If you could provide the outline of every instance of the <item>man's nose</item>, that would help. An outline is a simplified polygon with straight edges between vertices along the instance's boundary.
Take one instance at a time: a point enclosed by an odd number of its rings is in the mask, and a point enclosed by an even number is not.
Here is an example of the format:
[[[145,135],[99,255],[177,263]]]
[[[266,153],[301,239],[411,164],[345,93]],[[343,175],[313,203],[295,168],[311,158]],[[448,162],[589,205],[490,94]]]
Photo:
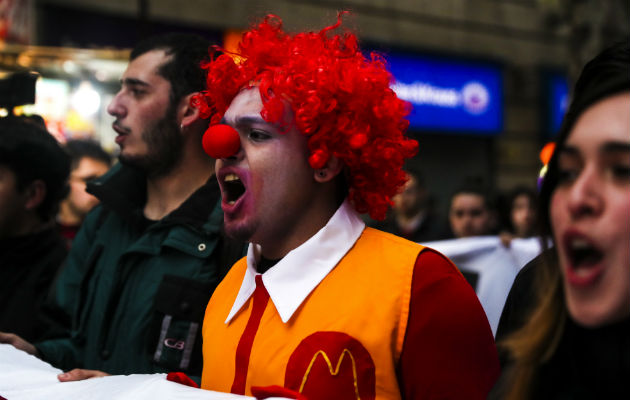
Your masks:
[[[107,112],[111,115],[118,118],[124,117],[126,114],[126,109],[121,99],[121,92],[118,92],[111,101],[107,107]]]

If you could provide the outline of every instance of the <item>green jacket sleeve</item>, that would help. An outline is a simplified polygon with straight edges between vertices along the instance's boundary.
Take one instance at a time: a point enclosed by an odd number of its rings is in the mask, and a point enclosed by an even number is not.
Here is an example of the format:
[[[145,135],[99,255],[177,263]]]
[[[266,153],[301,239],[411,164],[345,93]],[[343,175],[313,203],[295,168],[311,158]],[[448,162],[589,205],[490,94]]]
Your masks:
[[[80,360],[77,339],[71,336],[72,330],[77,328],[73,324],[78,321],[77,306],[80,301],[80,290],[81,284],[91,264],[95,262],[94,258],[98,256],[98,249],[92,248],[96,231],[102,220],[105,213],[101,206],[97,206],[93,211],[89,213],[76,236],[66,262],[57,279],[52,294],[52,300],[47,313],[50,321],[54,322],[55,327],[58,331],[54,337],[34,344],[44,360],[59,368],[68,369],[80,367]]]
[[[68,337],[69,338],[60,338],[43,341],[35,344],[41,359],[49,363],[55,367],[59,368],[65,371],[75,368],[81,368],[82,366],[79,361],[80,357],[78,357],[79,350],[72,338]]]
[[[91,265],[96,261],[98,250],[93,248],[94,238],[99,225],[105,213],[101,206],[97,206],[93,211],[88,214],[74,240],[69,254],[64,267],[57,279],[54,289],[53,298],[54,306],[62,312],[67,318],[70,323],[76,320],[75,312],[80,300],[80,295],[79,291],[82,282]]]

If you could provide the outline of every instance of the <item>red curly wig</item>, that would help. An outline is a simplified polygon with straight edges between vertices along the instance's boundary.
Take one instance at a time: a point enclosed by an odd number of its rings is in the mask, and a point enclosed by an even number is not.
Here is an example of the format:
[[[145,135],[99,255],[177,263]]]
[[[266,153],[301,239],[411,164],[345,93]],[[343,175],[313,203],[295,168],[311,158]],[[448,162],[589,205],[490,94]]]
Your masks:
[[[309,163],[315,169],[322,168],[332,154],[344,163],[350,201],[359,213],[368,212],[372,218],[383,219],[394,195],[400,190],[407,178],[402,168],[405,159],[414,156],[417,151],[417,142],[403,136],[409,124],[405,117],[409,111],[408,103],[398,98],[390,87],[392,77],[385,67],[385,60],[373,52],[367,60],[359,49],[356,35],[351,33],[329,34],[341,25],[341,13],[336,24],[320,31],[290,34],[283,31],[281,18],[270,14],[260,23],[244,34],[237,55],[242,58],[235,63],[234,55],[222,54],[202,66],[207,70],[207,89],[193,100],[204,118],[210,118],[210,126],[218,124],[233,99],[243,87],[259,86],[263,107],[261,117],[268,122],[281,123],[285,104],[289,104],[293,111],[298,130],[307,137],[310,151]]]

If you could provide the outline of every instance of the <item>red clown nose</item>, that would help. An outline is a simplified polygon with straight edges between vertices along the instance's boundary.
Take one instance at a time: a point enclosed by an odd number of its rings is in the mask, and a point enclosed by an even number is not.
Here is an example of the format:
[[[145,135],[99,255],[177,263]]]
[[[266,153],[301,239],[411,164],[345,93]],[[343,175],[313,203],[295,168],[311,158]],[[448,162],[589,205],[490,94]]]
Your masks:
[[[216,159],[221,158],[227,158],[236,154],[240,148],[240,139],[237,131],[229,125],[221,124],[209,126],[202,139],[202,145],[205,152],[211,157]]]

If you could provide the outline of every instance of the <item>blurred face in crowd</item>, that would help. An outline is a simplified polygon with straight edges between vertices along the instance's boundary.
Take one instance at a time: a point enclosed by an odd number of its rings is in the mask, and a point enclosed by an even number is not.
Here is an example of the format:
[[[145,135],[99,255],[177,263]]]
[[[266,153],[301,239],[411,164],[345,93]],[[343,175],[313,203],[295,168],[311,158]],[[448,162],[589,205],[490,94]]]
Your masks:
[[[82,220],[92,208],[98,204],[98,199],[90,194],[86,192],[86,184],[88,181],[101,176],[109,169],[109,165],[103,161],[88,157],[82,157],[75,169],[71,171],[69,182],[70,190],[69,194],[63,202],[70,212],[80,220]]]
[[[424,188],[421,187],[414,176],[408,175],[408,180],[403,188],[402,192],[393,197],[393,208],[395,212],[405,217],[410,218],[416,215],[423,207],[426,195]]]
[[[130,62],[121,80],[122,86],[108,107],[108,112],[116,118],[112,126],[118,134],[116,142],[120,147],[120,162],[142,168],[147,174],[162,175],[168,173],[179,160],[183,144],[176,118],[176,105],[170,102],[171,83],[160,75],[158,70],[161,65],[170,59],[163,50],[154,50],[141,55]]]
[[[558,168],[559,182],[551,197],[550,216],[554,238],[557,248],[563,280],[566,304],[570,314],[575,321],[586,326],[599,326],[622,319],[630,314],[630,103],[630,92],[606,98],[588,108],[578,119],[565,144],[558,149]]]
[[[19,230],[22,225],[22,221],[26,213],[26,205],[27,198],[26,194],[18,190],[16,176],[12,170],[4,166],[0,165],[0,239],[13,236],[20,234]]]
[[[511,215],[511,219],[514,230],[514,234],[518,237],[528,237],[533,235],[534,226],[536,218],[536,209],[529,195],[522,193],[515,197],[512,203]]]
[[[299,132],[293,122],[293,115],[287,107],[286,126],[291,126],[289,130],[273,123],[266,122],[260,115],[263,106],[258,87],[241,90],[224,114],[224,122],[238,130],[241,147],[235,156],[216,160],[216,170],[222,194],[222,208],[224,212],[225,229],[228,235],[243,241],[249,241],[261,245],[265,256],[269,258],[279,258],[311,236],[313,204],[317,198],[317,183],[314,178],[315,172],[308,163],[308,147],[306,137]]]
[[[449,218],[452,232],[456,238],[484,235],[489,234],[491,222],[491,216],[486,204],[483,196],[475,193],[469,193],[463,192],[455,195],[452,200],[449,214]]]

